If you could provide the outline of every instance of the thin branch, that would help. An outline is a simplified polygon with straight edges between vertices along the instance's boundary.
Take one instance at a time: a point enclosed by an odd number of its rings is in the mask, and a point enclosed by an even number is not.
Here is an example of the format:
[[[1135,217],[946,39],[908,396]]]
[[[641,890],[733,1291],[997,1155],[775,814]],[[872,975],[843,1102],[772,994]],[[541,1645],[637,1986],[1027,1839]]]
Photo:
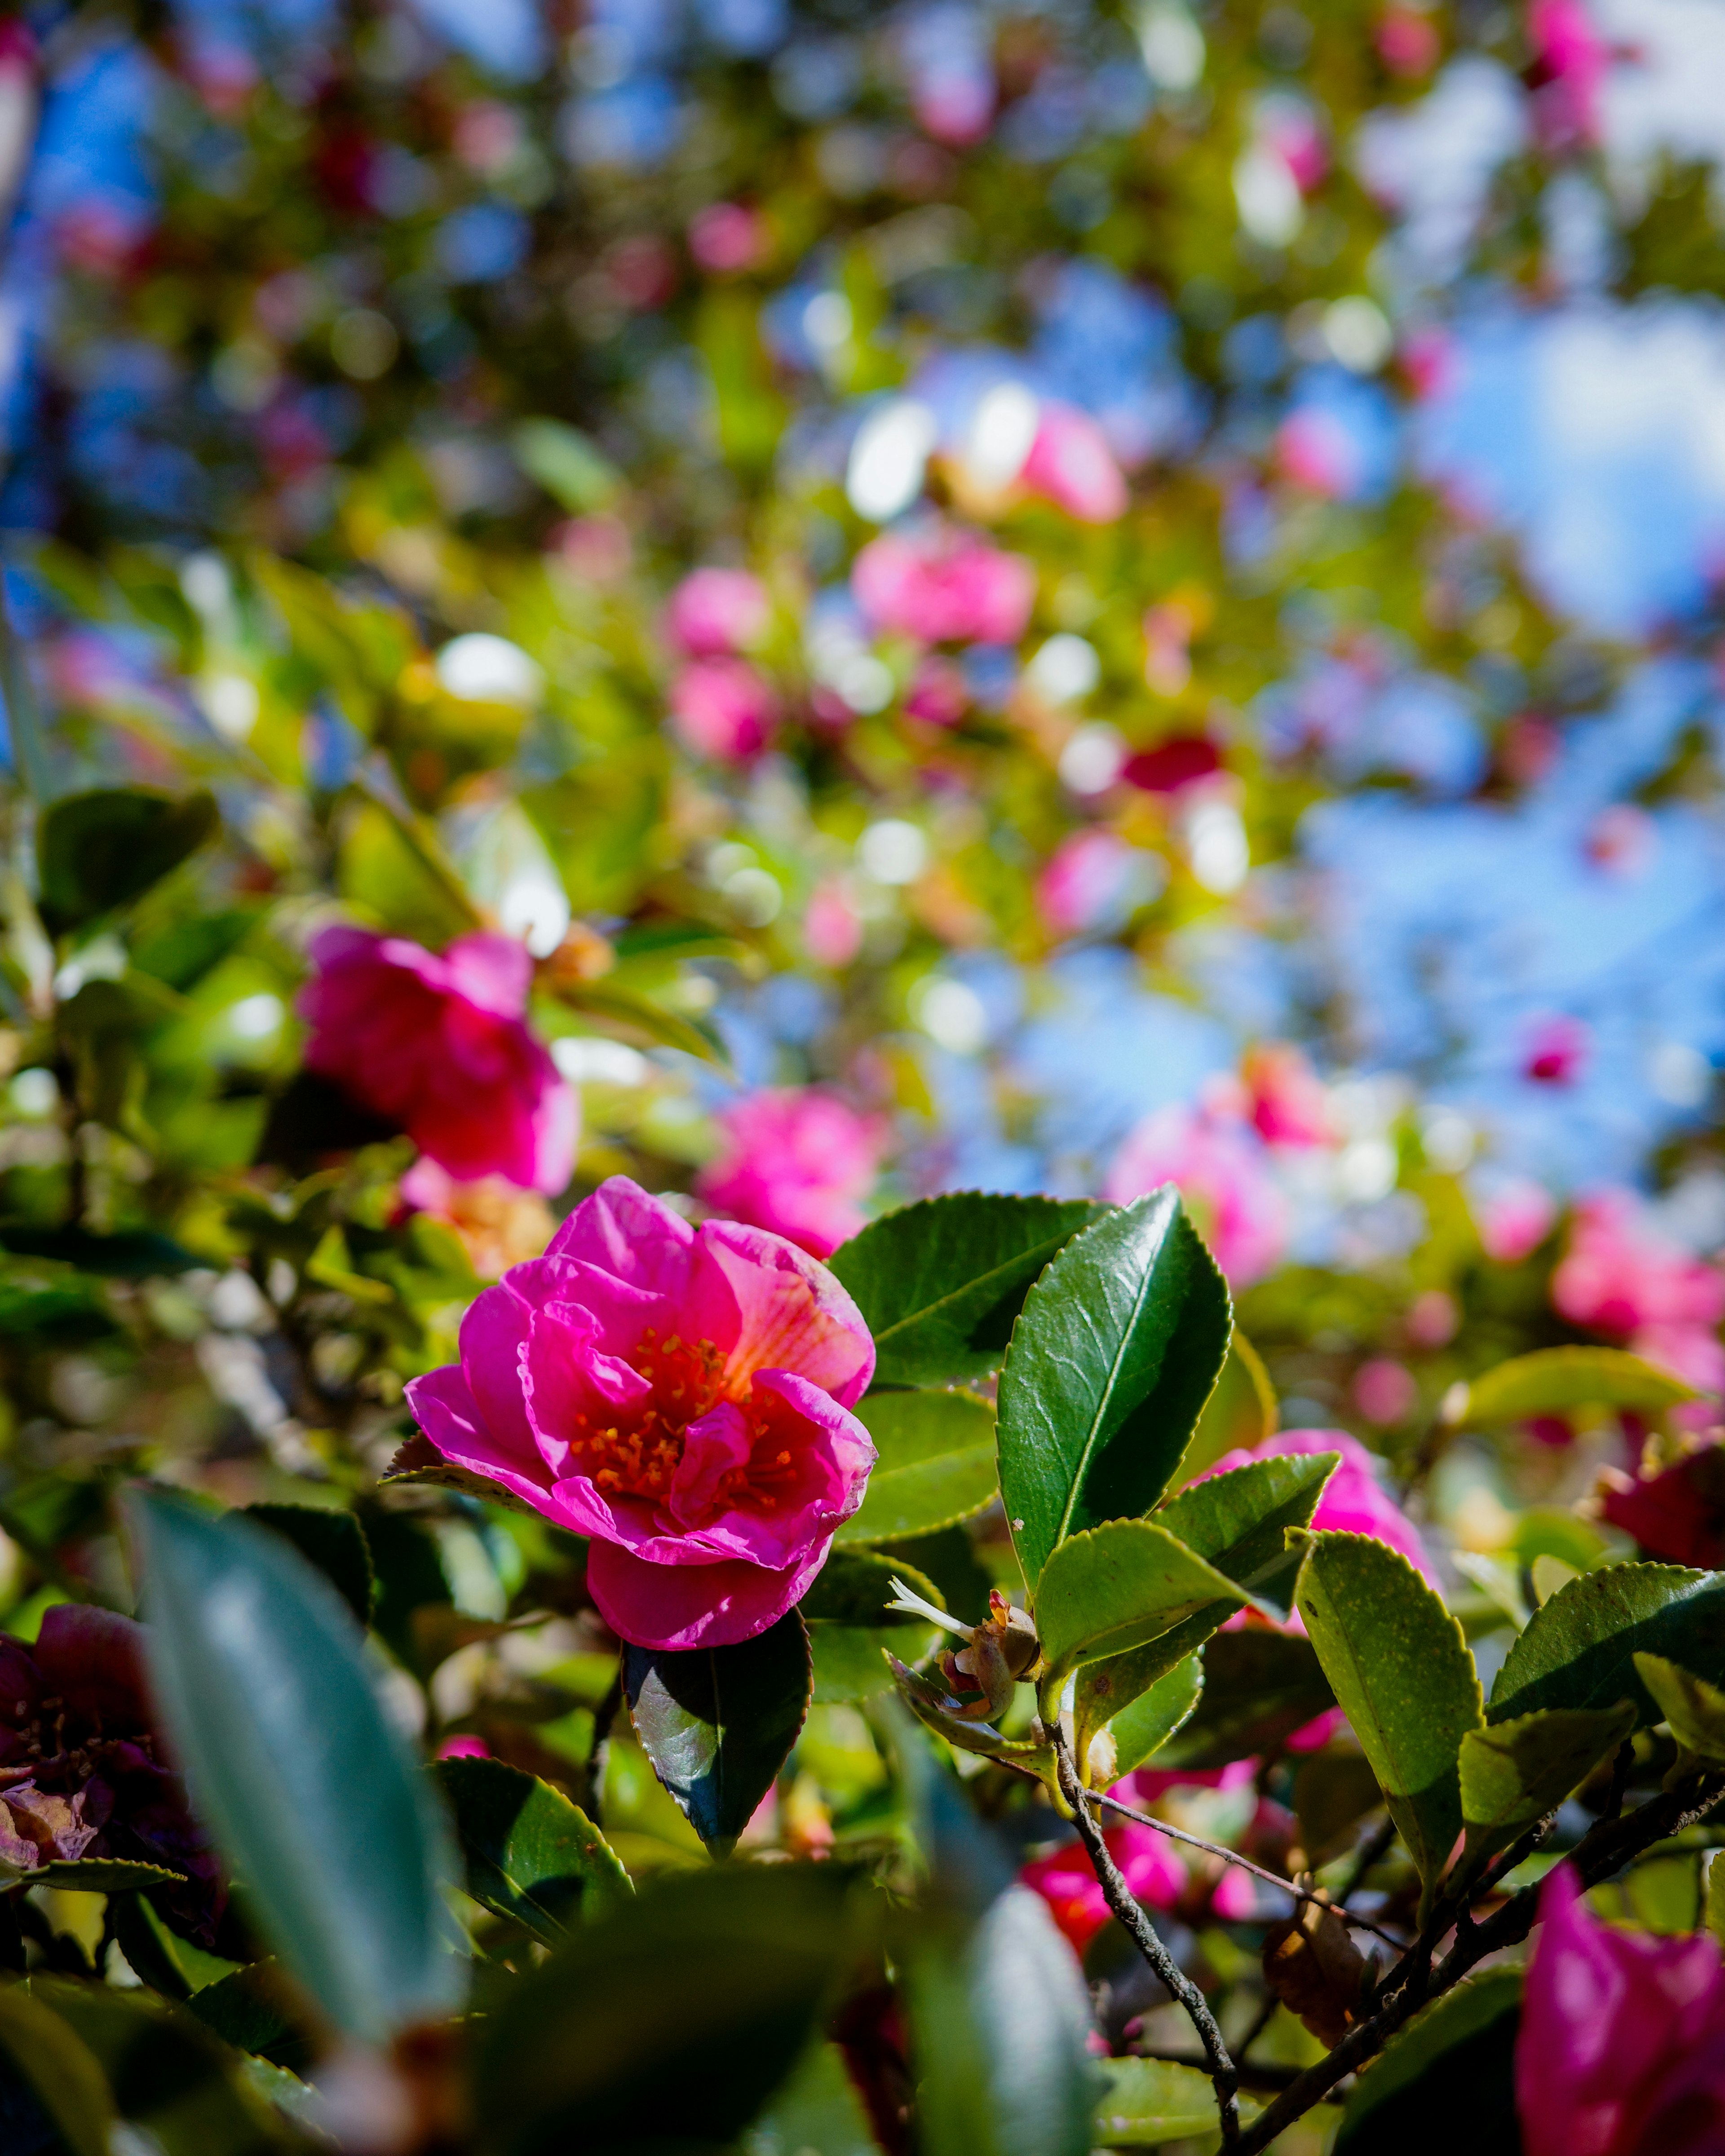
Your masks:
[[[1326,2058],[1307,2070],[1252,2123],[1239,2143],[1235,2156],[1256,2156],[1346,2076],[1375,2055],[1421,2005],[1444,1994],[1484,1958],[1525,1938],[1538,1915],[1538,1888],[1529,1886],[1509,1899],[1486,1922],[1458,1929],[1454,1946],[1434,1975],[1428,1968],[1435,1926],[1450,1927],[1461,1912],[1454,1903],[1444,1902],[1379,1994],[1384,2002],[1377,2014],[1353,2030]],[[1697,1823],[1725,1800],[1725,1778],[1659,1797],[1624,1819],[1601,1819],[1569,1855],[1585,1887],[1598,1884],[1643,1851]]]
[[[1352,1927],[1369,1932],[1399,1952],[1405,1943],[1365,1918],[1348,1912],[1324,1892],[1303,1888],[1229,1848],[1199,1837],[1102,1793],[1090,1792],[1093,1801],[1170,1838],[1196,1848],[1250,1873],[1301,1902],[1309,1902],[1335,1913]]]
[[[1178,1968],[1115,1864],[1077,1774],[1066,1739],[1056,1720],[1048,1728],[1061,1792],[1073,1811],[1077,1830],[1110,1909],[1129,1934],[1153,1973],[1186,2012],[1198,2035],[1215,2091],[1224,2144],[1232,2147],[1239,2143],[1240,2127],[1237,2102],[1239,2076],[1219,2029],[1201,1991]]]

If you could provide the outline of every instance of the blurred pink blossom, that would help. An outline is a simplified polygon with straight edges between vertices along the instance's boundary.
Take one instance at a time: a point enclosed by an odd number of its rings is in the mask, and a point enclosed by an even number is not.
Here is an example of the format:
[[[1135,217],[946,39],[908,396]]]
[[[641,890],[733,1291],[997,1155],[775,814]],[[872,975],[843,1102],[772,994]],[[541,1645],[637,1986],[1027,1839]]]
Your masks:
[[[698,266],[711,274],[728,275],[754,267],[766,253],[769,237],[766,223],[757,211],[738,203],[722,202],[708,205],[696,215],[689,228],[690,250]]]
[[[1525,2156],[1715,2156],[1725,2144],[1725,1976],[1717,1945],[1707,1933],[1664,1939],[1605,1924],[1587,1909],[1575,1869],[1565,1861],[1548,1874],[1541,1889],[1538,1927],[1528,1967],[1515,2058],[1516,2091]]]
[[[1499,1263],[1515,1264],[1529,1255],[1545,1239],[1557,1217],[1557,1203],[1548,1190],[1530,1178],[1511,1176],[1493,1182],[1472,1195],[1472,1208],[1481,1244],[1488,1257]]]
[[[923,643],[969,642],[1015,644],[1024,634],[1035,595],[1035,572],[1028,560],[1004,552],[973,535],[935,526],[914,532],[885,531],[862,549],[853,567],[850,583],[859,605],[875,629],[905,635]]]
[[[837,969],[850,964],[859,953],[864,937],[864,923],[843,880],[829,878],[814,886],[804,912],[803,927],[804,947],[816,964]]]
[[[838,1097],[815,1089],[757,1091],[738,1101],[717,1116],[724,1150],[696,1177],[696,1192],[716,1211],[785,1237],[822,1258],[865,1224],[860,1205],[877,1177],[882,1134],[877,1122],[858,1114]]]
[[[1261,1142],[1248,1125],[1174,1104],[1151,1113],[1126,1137],[1105,1178],[1104,1195],[1113,1203],[1125,1203],[1169,1181],[1176,1184],[1224,1274],[1236,1289],[1256,1281],[1274,1267],[1286,1246],[1289,1227],[1287,1203],[1273,1179]]]
[[[746,763],[758,757],[770,743],[778,722],[778,701],[772,686],[756,668],[738,658],[715,657],[694,660],[675,678],[670,694],[670,715],[677,735],[693,752],[723,762]]]
[[[1044,1899],[1057,1926],[1080,1955],[1109,1919],[1110,1912],[1082,1844],[1075,1840],[1051,1854],[1027,1863],[1019,1875],[1022,1881]],[[1136,1899],[1153,1907],[1171,1908],[1185,1891],[1189,1874],[1168,1838],[1134,1822],[1127,1822],[1105,1833],[1104,1840]]]
[[[1038,911],[1053,935],[1065,937],[1122,925],[1142,884],[1147,856],[1110,829],[1090,829],[1072,833],[1061,841],[1037,879],[1035,892]]]
[[[952,660],[935,654],[926,654],[919,665],[905,704],[906,713],[929,724],[947,726],[956,725],[965,716],[970,704],[970,693],[962,670]]]
[[[1353,1389],[1355,1404],[1366,1421],[1384,1428],[1403,1421],[1419,1402],[1418,1383],[1405,1365],[1394,1359],[1379,1358],[1366,1361],[1355,1374]]]
[[[489,1758],[493,1756],[483,1739],[474,1734],[464,1733],[452,1736],[444,1740],[437,1748],[435,1757],[439,1760],[470,1758]]]
[[[1611,1525],[1632,1536],[1645,1557],[1713,1571],[1725,1564],[1725,1450],[1715,1441],[1695,1443],[1692,1450],[1672,1465],[1632,1476],[1618,1469],[1604,1469],[1600,1478],[1600,1516]]]
[[[1633,1193],[1610,1188],[1586,1198],[1575,1208],[1568,1250],[1552,1277],[1551,1298],[1558,1312],[1573,1324],[1621,1339],[1649,1328],[1712,1328],[1725,1317],[1725,1272],[1689,1254],[1660,1233]]]
[[[1420,1532],[1382,1485],[1378,1460],[1358,1440],[1341,1430],[1301,1430],[1278,1433],[1250,1449],[1236,1449],[1222,1456],[1199,1480],[1261,1459],[1340,1452],[1342,1460],[1326,1486],[1310,1524],[1315,1531],[1337,1530],[1373,1537],[1400,1553],[1431,1585],[1437,1586],[1436,1577]],[[1289,1620],[1292,1629],[1302,1630],[1296,1614]]]
[[[1076,408],[1059,403],[1043,403],[1037,433],[1019,475],[1021,483],[1081,521],[1110,523],[1124,514],[1129,501],[1128,488],[1104,431],[1092,418]]]
[[[1590,1040],[1589,1029],[1582,1021],[1563,1013],[1538,1019],[1529,1029],[1522,1064],[1522,1075],[1532,1081],[1553,1085],[1569,1085],[1579,1076],[1585,1060]]]
[[[1249,1096],[1250,1121],[1266,1142],[1299,1149],[1327,1146],[1333,1137],[1325,1088],[1305,1056],[1291,1044],[1271,1041],[1253,1045],[1241,1059],[1240,1075]]]
[[[765,588],[757,577],[745,570],[709,566],[696,569],[683,579],[671,596],[667,617],[671,634],[681,651],[693,658],[707,658],[741,652],[757,642],[769,623],[770,603]]]
[[[1527,18],[1528,33],[1536,54],[1534,108],[1540,134],[1551,145],[1597,142],[1600,126],[1600,97],[1611,49],[1595,27],[1582,0],[1531,0]]]

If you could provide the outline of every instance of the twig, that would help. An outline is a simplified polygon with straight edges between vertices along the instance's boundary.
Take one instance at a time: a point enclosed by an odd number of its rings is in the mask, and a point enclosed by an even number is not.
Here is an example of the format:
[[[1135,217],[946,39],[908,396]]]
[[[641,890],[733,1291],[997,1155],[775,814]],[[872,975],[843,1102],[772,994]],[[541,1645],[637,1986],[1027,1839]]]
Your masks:
[[[1049,1730],[1061,1792],[1072,1810],[1078,1831],[1111,1911],[1127,1930],[1150,1968],[1187,2014],[1197,2033],[1215,2092],[1224,2143],[1231,2147],[1238,2143],[1241,2130],[1237,2102],[1238,2074],[1220,2030],[1201,1991],[1177,1965],[1116,1866],[1078,1776],[1066,1739],[1057,1722]]]
[[[1455,1944],[1434,1975],[1426,1969],[1432,1946],[1459,1914],[1455,1903],[1443,1902],[1379,1994],[1384,2002],[1377,2014],[1353,2030],[1326,2058],[1308,2069],[1253,2123],[1239,2143],[1235,2156],[1256,2156],[1348,2074],[1372,2056],[1420,2005],[1446,1993],[1484,1957],[1525,1938],[1537,1915],[1538,1889],[1529,1886],[1508,1900],[1486,1922],[1458,1931]],[[1725,1779],[1714,1777],[1711,1783],[1657,1798],[1624,1820],[1602,1818],[1569,1855],[1586,1887],[1609,1876],[1640,1851],[1697,1822],[1725,1799]]]
[[[1352,1927],[1366,1930],[1399,1951],[1404,1942],[1384,1930],[1371,1921],[1347,1911],[1325,1893],[1303,1888],[1234,1851],[1189,1833],[1102,1793],[1090,1792],[1092,1800],[1178,1841],[1196,1848],[1246,1871],[1300,1902],[1309,1902],[1331,1911]]]

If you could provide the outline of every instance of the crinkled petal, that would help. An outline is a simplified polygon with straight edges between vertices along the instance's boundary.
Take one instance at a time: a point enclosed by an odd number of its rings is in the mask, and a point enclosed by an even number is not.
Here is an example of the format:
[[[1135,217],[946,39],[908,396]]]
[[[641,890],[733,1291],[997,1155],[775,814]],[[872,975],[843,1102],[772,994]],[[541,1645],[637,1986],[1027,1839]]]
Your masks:
[[[826,1558],[824,1543],[783,1570],[775,1571],[740,1562],[670,1566],[649,1563],[613,1543],[594,1543],[588,1554],[588,1587],[603,1619],[618,1636],[644,1646],[676,1650],[736,1644],[763,1632],[798,1601]]]
[[[453,1465],[497,1482],[549,1517],[557,1518],[544,1465],[531,1443],[521,1449],[500,1442],[487,1424],[459,1367],[446,1365],[409,1381],[405,1389],[408,1406],[421,1431],[441,1455]]]
[[[728,1351],[726,1384],[735,1394],[740,1379],[760,1370],[793,1370],[824,1389],[847,1409],[861,1397],[872,1377],[875,1361],[873,1338],[850,1296],[826,1268],[780,1235],[734,1222],[709,1221],[699,1232],[693,1296],[701,1301],[720,1302],[720,1281],[728,1288],[737,1312],[737,1328],[729,1342],[715,1333],[707,1335]]]
[[[682,1217],[626,1177],[612,1177],[572,1210],[549,1245],[546,1256],[580,1260],[620,1281],[680,1302],[685,1289],[695,1231]]]

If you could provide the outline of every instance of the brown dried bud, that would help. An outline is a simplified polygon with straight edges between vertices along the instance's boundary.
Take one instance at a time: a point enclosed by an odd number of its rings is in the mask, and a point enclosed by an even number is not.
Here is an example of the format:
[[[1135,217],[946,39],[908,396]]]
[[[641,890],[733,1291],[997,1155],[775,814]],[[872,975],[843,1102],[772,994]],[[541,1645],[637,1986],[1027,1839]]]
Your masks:
[[[1294,1916],[1269,1930],[1263,1949],[1263,1971],[1268,1988],[1327,2046],[1333,2048],[1364,2014],[1363,1995],[1370,1966],[1360,1953],[1344,1921],[1332,1911],[1312,1902],[1301,1904]]]

